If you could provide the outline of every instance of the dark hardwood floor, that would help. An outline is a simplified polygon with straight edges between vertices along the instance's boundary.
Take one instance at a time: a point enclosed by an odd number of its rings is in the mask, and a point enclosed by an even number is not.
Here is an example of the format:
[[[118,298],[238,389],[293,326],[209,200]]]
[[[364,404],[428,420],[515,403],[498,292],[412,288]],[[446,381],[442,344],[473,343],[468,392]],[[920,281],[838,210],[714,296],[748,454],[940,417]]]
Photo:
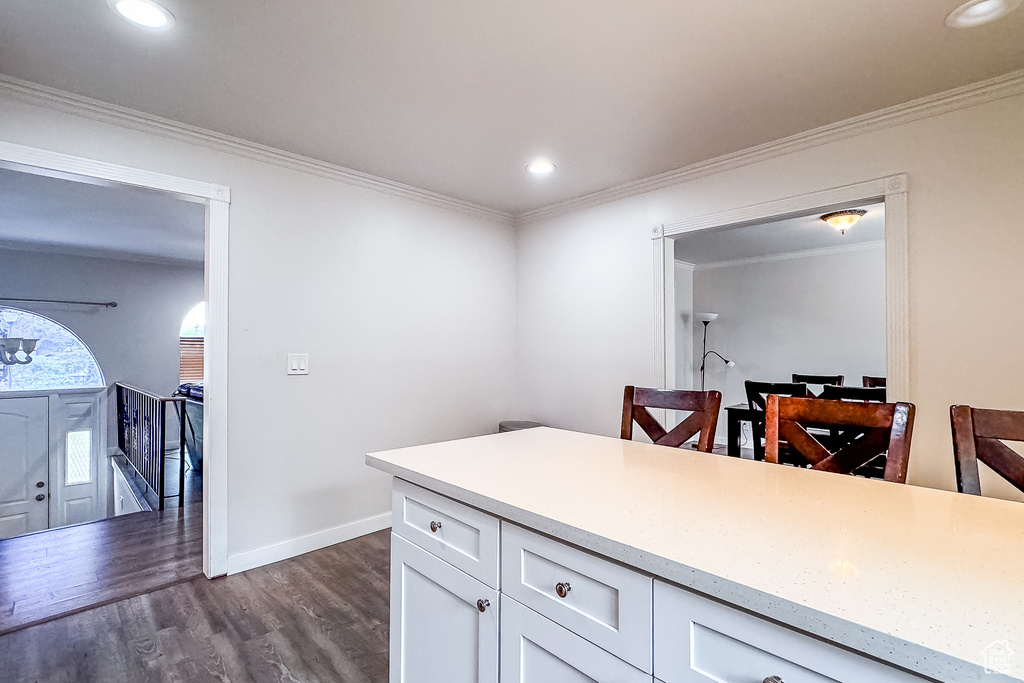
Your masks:
[[[193,579],[202,575],[202,530],[201,477],[190,472],[186,477],[185,505],[179,508],[172,498],[169,508],[161,512],[142,512],[0,540],[0,635],[51,619]],[[172,487],[178,488],[175,475]]]
[[[262,681],[376,683],[388,680],[389,570],[390,532],[385,530],[282,562],[213,581],[201,578],[28,628],[0,637],[0,678],[5,682],[149,682]]]

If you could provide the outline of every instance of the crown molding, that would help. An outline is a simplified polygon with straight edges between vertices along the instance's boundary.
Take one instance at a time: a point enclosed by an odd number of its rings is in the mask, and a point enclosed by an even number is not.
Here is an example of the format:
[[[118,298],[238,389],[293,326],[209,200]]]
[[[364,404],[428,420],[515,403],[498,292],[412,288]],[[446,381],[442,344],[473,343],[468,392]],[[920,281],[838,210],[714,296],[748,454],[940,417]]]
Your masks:
[[[517,224],[551,218],[571,212],[635,196],[825,144],[990,102],[999,99],[1024,94],[1024,70],[1018,70],[1000,76],[921,98],[824,126],[646,178],[616,186],[520,214],[516,218]]]
[[[884,249],[885,243],[884,239],[875,241],[855,243],[849,245],[821,248],[742,258],[720,261],[696,264],[695,270],[708,270],[764,263],[775,262],[840,254]]]
[[[58,255],[73,258],[80,258],[122,262],[152,264],[185,269],[204,269],[204,259],[195,260],[184,258],[175,258],[131,252],[122,252],[93,247],[75,247],[53,243],[27,242],[19,242],[11,240],[0,240],[0,255],[4,252],[24,252],[48,255]]]
[[[200,146],[213,150],[333,180],[438,207],[512,223],[514,218],[512,214],[443,195],[366,173],[186,124],[12,77],[0,73],[0,96],[97,121]]]

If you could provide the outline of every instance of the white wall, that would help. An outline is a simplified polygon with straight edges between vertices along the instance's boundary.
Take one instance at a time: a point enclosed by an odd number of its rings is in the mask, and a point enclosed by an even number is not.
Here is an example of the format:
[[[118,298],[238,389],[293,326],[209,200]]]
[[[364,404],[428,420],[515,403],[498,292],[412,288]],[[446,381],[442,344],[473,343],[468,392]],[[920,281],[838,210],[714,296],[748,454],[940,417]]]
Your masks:
[[[168,397],[178,385],[179,371],[178,336],[182,319],[192,306],[203,299],[203,264],[178,266],[111,259],[1,249],[0,254],[0,291],[8,295],[47,299],[102,301],[117,301],[117,308],[108,308],[13,302],[5,304],[44,315],[64,325],[81,338],[97,358],[108,387],[119,381]],[[108,426],[108,445],[116,445],[115,409],[111,392]]]
[[[953,489],[954,477],[948,410],[951,403],[1024,410],[1024,350],[1024,317],[1018,313],[1024,296],[1024,270],[1018,266],[1024,240],[1018,217],[1024,213],[1024,96],[1018,95],[825,144],[626,199],[524,224],[519,230],[518,333],[518,406],[529,418],[572,429],[614,435],[619,425],[622,385],[653,382],[653,291],[651,226],[907,172],[909,176],[909,221],[910,397],[918,407],[909,477],[912,483]]]
[[[12,99],[0,98],[0,140],[230,186],[232,194],[230,214],[228,533],[229,566],[238,569],[343,539],[349,534],[388,526],[390,478],[363,465],[366,451],[495,432],[498,420],[511,418],[514,380],[515,239],[508,220],[405,198]],[[287,352],[309,352],[310,375],[286,377],[285,360]]]
[[[712,355],[706,365],[706,388],[723,392],[723,406],[746,402],[744,380],[790,382],[794,372],[805,374],[843,374],[847,385],[860,387],[862,375],[885,376],[886,364],[885,268],[884,245],[878,244],[872,247],[822,255],[805,255],[778,260],[696,268],[693,275],[693,305],[696,310],[717,312],[720,316],[708,326],[708,347],[737,363],[732,369]],[[695,330],[692,342],[695,353],[695,378],[698,389],[703,330]]]

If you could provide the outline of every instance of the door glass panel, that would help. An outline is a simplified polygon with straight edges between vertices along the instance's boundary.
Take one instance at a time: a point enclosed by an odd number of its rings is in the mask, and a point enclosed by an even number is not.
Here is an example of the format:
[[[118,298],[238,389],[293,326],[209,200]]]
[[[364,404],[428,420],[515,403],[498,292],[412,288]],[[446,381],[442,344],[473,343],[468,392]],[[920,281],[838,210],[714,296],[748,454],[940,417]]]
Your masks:
[[[91,482],[91,430],[80,430],[78,431],[69,431],[66,436],[66,451],[67,455],[66,478],[66,485],[71,485],[87,483]]]

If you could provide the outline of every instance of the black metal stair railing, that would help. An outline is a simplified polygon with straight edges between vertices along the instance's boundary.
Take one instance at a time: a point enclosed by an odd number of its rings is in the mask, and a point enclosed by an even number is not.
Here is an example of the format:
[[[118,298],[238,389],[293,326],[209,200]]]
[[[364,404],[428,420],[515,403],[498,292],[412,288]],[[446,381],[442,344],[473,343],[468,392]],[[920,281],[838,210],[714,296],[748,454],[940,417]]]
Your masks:
[[[130,465],[156,495],[160,511],[164,509],[166,498],[179,497],[179,505],[183,503],[185,463],[184,408],[175,404],[184,404],[184,397],[162,397],[123,383],[115,383],[116,393],[118,428],[118,446]],[[169,404],[175,405],[178,423],[180,465],[178,494],[166,495],[165,486],[167,408]]]

